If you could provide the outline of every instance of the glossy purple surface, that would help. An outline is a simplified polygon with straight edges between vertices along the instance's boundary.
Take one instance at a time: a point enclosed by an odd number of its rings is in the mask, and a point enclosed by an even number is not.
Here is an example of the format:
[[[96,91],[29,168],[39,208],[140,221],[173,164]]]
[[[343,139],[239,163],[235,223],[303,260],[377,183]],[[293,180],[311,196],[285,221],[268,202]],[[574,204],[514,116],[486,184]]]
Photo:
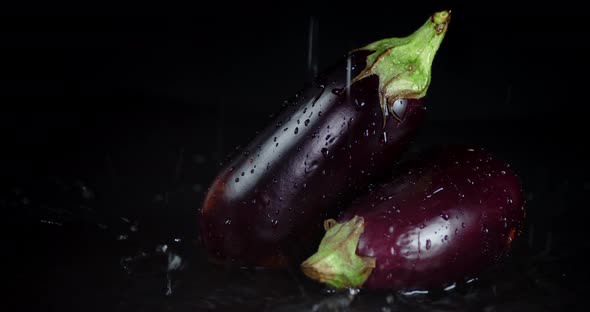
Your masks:
[[[349,94],[346,89],[347,76],[354,76],[364,68],[364,53],[351,57],[351,75],[347,75],[346,59],[322,75],[285,107],[284,111],[220,172],[210,187],[201,211],[200,222],[201,237],[212,260],[252,266],[278,267],[297,262],[313,253],[322,235],[322,220],[334,215],[371,181],[393,166],[422,123],[425,111],[421,100],[398,100],[393,107],[401,122],[388,115],[385,129],[377,95],[378,77],[372,76],[353,84]]]
[[[367,195],[355,201],[339,221],[346,221],[356,214],[365,218],[366,226],[358,244],[357,255],[376,257],[376,268],[362,287],[380,289],[421,289],[443,286],[479,272],[489,266],[497,263],[510,249],[512,242],[521,230],[525,215],[521,186],[518,179],[508,166],[481,149],[458,146],[450,146],[431,151],[405,168],[397,178],[376,188]]]

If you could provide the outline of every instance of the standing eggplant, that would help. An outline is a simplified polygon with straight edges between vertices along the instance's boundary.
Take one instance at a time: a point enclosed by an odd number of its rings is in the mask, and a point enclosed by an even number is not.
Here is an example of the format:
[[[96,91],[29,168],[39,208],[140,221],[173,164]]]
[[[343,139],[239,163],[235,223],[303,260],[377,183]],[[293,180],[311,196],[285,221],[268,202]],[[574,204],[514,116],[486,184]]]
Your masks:
[[[424,289],[443,286],[479,273],[488,266],[496,264],[506,255],[523,225],[525,214],[521,185],[517,177],[506,165],[481,149],[458,146],[449,146],[433,150],[406,167],[398,168],[402,173],[389,182],[381,185],[364,196],[354,201],[338,221],[326,220],[324,225],[327,231],[316,253],[302,264],[302,270],[308,276],[336,288],[349,287],[360,287],[372,289],[392,289],[403,290]]]
[[[374,179],[399,158],[423,121],[425,108],[422,100],[429,86],[433,59],[446,32],[450,17],[449,11],[435,13],[421,28],[408,37],[381,40],[352,52],[342,61],[316,78],[313,83],[297,95],[278,117],[248,145],[243,153],[231,160],[212,183],[202,207],[199,221],[202,241],[212,261],[247,266],[280,267],[302,260],[313,252],[322,234],[321,220],[336,212]]]

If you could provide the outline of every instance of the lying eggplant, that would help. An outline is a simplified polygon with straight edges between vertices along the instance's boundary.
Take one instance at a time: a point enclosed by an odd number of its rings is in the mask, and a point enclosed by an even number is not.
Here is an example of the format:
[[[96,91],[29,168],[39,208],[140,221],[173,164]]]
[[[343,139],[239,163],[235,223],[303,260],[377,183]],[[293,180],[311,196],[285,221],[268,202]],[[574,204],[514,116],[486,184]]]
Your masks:
[[[407,37],[381,40],[354,51],[338,64],[320,75],[287,106],[275,121],[257,136],[246,148],[244,152],[230,161],[213,182],[203,204],[199,221],[202,241],[212,261],[247,266],[278,267],[299,263],[314,251],[322,235],[322,220],[352,200],[352,196],[393,163],[406,148],[424,118],[425,107],[421,99],[425,96],[430,80],[433,58],[445,34],[450,17],[449,12],[438,12],[413,34]]]
[[[498,263],[509,251],[513,241],[520,232],[525,216],[521,186],[517,177],[506,165],[481,149],[456,146],[446,146],[427,153],[406,168],[394,179],[379,186],[353,202],[338,220],[326,220],[324,225],[327,231],[316,254],[307,259],[300,267],[307,276],[336,288],[355,287],[404,290],[433,288],[449,284],[480,272],[485,268]]]

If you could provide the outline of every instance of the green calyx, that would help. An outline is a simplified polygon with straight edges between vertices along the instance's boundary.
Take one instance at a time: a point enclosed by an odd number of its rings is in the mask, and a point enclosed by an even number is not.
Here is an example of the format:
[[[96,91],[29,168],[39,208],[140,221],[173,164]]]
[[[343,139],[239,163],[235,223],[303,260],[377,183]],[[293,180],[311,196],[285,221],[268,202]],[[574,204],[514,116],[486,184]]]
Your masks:
[[[446,33],[450,19],[450,11],[442,11],[436,13],[427,20],[425,24],[412,34],[403,38],[390,38],[374,42],[358,50],[375,51],[367,57],[366,67],[358,76],[353,79],[352,83],[372,75],[377,75],[379,79],[379,87],[380,105],[385,118],[390,111],[395,118],[400,119],[393,112],[393,104],[396,100],[404,98],[421,98],[425,96],[431,79],[431,69],[434,57]]]
[[[349,221],[342,223],[338,223],[332,219],[324,221],[326,233],[320,244],[317,252],[301,264],[301,268],[305,275],[320,282],[325,283],[334,288],[359,287],[367,280],[376,264],[375,258],[357,256],[356,251],[360,237],[364,230],[365,225],[363,217],[356,216]]]

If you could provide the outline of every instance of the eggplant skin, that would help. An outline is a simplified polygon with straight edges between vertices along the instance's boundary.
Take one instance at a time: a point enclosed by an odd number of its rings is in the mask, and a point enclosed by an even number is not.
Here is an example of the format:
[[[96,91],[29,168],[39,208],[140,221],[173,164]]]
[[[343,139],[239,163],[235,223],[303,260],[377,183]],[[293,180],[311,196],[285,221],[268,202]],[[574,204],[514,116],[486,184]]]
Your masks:
[[[264,130],[238,155],[228,162],[211,184],[199,214],[200,237],[212,262],[231,263],[242,266],[283,267],[291,263],[295,265],[314,251],[323,234],[322,220],[333,217],[373,180],[388,171],[405,150],[424,120],[425,107],[422,99],[401,99],[394,104],[395,117],[390,113],[385,124],[379,100],[377,76],[371,76],[356,82],[347,90],[347,77],[356,77],[365,66],[367,51],[358,51],[350,55],[351,72],[347,73],[347,57],[321,75],[290,102],[275,120]]]
[[[354,201],[338,221],[343,223],[356,215],[364,218],[366,226],[357,246],[357,256],[376,257],[376,266],[362,287],[370,289],[426,289],[443,286],[477,274],[488,267],[500,263],[501,259],[510,251],[513,240],[520,234],[525,218],[525,211],[521,185],[517,176],[507,165],[480,148],[456,145],[450,145],[430,150],[402,169],[395,179],[380,185],[366,195]]]

